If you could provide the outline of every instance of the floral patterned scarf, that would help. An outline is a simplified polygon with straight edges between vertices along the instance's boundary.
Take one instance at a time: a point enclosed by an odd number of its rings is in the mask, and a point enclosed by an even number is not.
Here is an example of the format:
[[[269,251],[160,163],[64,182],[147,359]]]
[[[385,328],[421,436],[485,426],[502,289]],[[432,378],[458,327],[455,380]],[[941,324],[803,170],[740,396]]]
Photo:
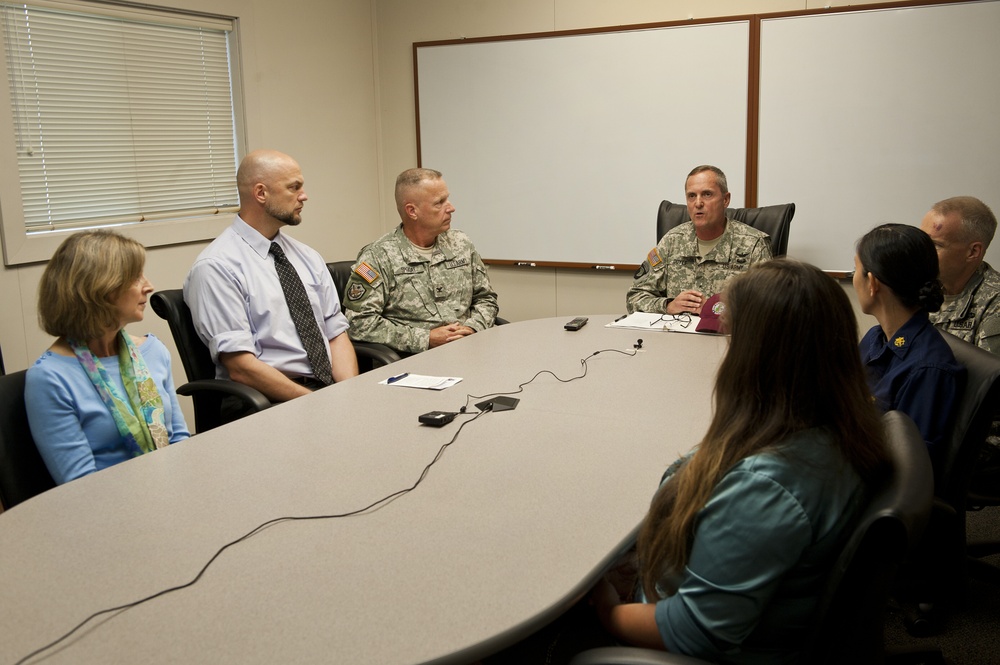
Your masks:
[[[128,402],[121,396],[120,392],[110,380],[106,371],[99,359],[94,356],[86,344],[74,339],[67,340],[111,414],[124,444],[136,456],[167,446],[169,442],[165,419],[163,401],[143,359],[129,335],[122,329],[119,333],[118,357],[121,375],[126,389]]]

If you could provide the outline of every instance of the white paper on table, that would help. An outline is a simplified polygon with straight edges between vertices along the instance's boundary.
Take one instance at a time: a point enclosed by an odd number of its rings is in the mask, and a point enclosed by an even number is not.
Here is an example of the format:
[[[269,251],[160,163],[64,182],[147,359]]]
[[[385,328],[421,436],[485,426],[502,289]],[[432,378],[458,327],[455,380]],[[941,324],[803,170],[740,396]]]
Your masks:
[[[459,383],[463,379],[459,377],[443,377],[413,374],[407,374],[406,376],[390,383],[388,378],[380,382],[381,384],[395,386],[435,390],[443,390]]]
[[[640,312],[636,312],[621,319],[605,325],[605,327],[650,331],[662,331],[696,333],[697,327],[700,322],[700,317],[695,315],[672,315]]]

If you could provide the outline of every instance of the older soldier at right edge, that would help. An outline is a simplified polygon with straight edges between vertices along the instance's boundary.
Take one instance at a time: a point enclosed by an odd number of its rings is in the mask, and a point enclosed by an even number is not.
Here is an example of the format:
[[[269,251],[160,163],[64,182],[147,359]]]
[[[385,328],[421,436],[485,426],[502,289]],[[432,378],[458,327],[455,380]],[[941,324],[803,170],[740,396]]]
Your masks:
[[[938,201],[923,218],[920,228],[929,235],[937,248],[940,280],[944,288],[945,301],[939,312],[930,314],[930,321],[938,328],[996,354],[1000,354],[1000,274],[984,261],[985,253],[995,233],[997,221],[991,209],[978,199],[970,196],[960,196]],[[970,481],[970,490],[988,494],[1000,491],[1000,422],[994,422],[986,444],[982,447],[976,469]]]
[[[984,261],[985,253],[995,233],[997,221],[991,209],[978,199],[970,196],[960,196],[943,200],[935,204],[922,220],[921,229],[931,237],[938,251],[940,278],[944,288],[945,302],[940,311],[930,316],[931,322],[937,327],[996,354],[1000,354],[1000,274]]]
[[[635,274],[633,284],[626,297],[627,313],[640,312],[674,314],[687,313],[700,314],[703,303],[714,294],[721,292],[726,281],[756,263],[768,260],[772,257],[768,235],[738,221],[726,218],[725,212],[731,198],[725,174],[715,166],[702,165],[692,170],[685,181],[685,194],[690,221],[671,229],[650,252]]]

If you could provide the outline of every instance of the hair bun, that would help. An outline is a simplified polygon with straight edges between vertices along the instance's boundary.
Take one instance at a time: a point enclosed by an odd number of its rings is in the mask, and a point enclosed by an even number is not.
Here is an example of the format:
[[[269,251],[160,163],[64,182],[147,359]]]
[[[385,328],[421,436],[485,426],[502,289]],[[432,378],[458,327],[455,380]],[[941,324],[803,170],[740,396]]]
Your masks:
[[[927,282],[919,291],[918,299],[921,306],[928,312],[938,312],[944,301],[943,289],[940,280],[935,278]]]

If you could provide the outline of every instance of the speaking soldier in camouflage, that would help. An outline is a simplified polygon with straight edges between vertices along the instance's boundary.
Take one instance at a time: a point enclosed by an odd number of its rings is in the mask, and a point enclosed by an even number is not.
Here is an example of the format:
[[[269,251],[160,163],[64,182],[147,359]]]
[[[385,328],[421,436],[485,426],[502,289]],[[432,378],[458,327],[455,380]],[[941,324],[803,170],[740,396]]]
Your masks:
[[[345,289],[344,306],[351,326],[350,335],[355,340],[382,343],[402,353],[414,353],[447,343],[492,326],[498,313],[497,297],[489,282],[486,268],[472,243],[463,232],[450,229],[451,215],[455,209],[450,202],[447,187],[439,172],[428,169],[411,169],[398,176],[396,188],[396,203],[403,223],[394,231],[361,250]]]
[[[724,216],[730,199],[725,176],[721,170],[711,166],[698,166],[688,175],[685,187],[690,220],[667,232],[635,273],[633,285],[626,295],[627,313],[640,312],[677,314],[683,312],[698,314],[704,302],[713,295],[720,292],[728,279],[753,265],[772,258],[768,235],[749,226]]]

